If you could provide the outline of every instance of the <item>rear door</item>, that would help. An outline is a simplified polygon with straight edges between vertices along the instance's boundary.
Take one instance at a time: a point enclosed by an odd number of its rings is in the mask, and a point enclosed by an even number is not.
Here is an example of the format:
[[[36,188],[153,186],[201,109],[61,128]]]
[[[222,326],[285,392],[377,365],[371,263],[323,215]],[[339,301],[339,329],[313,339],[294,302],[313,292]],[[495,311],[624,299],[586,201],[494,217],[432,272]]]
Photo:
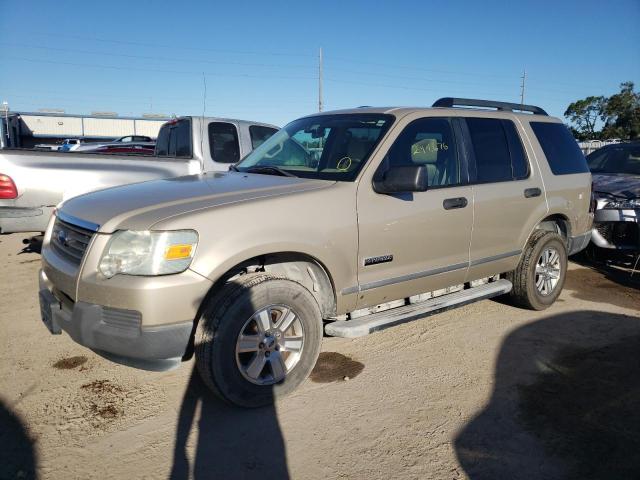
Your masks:
[[[518,262],[523,247],[531,231],[547,210],[544,192],[544,185],[531,151],[521,139],[522,127],[511,118],[470,117],[466,119],[466,138],[470,152],[470,174],[473,185],[474,211],[473,230],[470,249],[470,265],[466,280],[472,280],[514,269]]]

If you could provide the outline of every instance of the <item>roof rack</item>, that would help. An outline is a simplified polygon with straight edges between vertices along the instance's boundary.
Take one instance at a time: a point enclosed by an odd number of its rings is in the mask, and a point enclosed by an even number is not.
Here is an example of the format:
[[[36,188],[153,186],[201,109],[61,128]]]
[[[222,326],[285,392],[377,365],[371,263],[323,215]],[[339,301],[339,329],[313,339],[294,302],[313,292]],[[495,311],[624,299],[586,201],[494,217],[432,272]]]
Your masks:
[[[514,103],[486,100],[444,97],[433,103],[432,107],[453,107],[457,106],[468,107],[475,107],[494,108],[500,111],[522,111],[529,112],[536,114],[548,116],[547,112],[541,108],[536,106]]]

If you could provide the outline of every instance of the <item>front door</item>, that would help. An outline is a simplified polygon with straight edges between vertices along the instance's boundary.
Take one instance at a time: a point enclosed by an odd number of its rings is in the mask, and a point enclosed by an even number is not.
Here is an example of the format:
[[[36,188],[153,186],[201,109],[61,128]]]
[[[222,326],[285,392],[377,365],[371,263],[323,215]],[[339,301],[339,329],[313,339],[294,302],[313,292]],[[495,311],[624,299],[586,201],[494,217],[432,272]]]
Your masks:
[[[392,166],[423,165],[427,168],[429,186],[428,191],[389,195],[376,193],[369,179],[362,181],[358,189],[357,205],[359,233],[358,274],[359,285],[358,308],[375,305],[462,283],[467,272],[473,215],[472,187],[466,185],[467,174],[458,144],[459,136],[454,133],[454,122],[446,117],[418,117],[405,120],[406,126],[398,136],[377,168],[374,175],[379,176]]]

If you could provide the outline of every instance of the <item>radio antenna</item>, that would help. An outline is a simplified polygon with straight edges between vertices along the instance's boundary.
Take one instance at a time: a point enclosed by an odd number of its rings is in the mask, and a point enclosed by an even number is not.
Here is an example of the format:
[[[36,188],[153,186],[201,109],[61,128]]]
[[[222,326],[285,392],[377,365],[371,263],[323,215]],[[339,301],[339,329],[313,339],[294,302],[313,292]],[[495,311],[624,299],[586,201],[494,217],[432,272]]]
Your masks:
[[[203,107],[201,120],[200,125],[200,153],[201,171],[204,172],[204,157],[203,153],[204,151],[203,147],[204,137],[204,129],[206,109],[207,93],[206,75],[202,71],[203,87]]]

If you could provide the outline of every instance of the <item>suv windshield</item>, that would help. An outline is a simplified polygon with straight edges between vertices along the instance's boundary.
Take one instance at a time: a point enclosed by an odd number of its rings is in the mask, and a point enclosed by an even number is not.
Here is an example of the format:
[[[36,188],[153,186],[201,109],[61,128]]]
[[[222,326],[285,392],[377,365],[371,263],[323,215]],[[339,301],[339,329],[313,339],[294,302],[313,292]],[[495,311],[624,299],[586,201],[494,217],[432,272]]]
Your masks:
[[[592,173],[604,173],[627,174],[640,175],[640,145],[634,145],[632,146],[622,146],[608,147],[594,152],[587,156],[587,160]]]
[[[243,159],[235,168],[239,171],[252,171],[266,173],[270,170],[263,167],[274,167],[300,177],[341,181],[353,181],[381,138],[393,122],[394,116],[379,114],[335,114],[302,118],[287,125],[276,133]]]

